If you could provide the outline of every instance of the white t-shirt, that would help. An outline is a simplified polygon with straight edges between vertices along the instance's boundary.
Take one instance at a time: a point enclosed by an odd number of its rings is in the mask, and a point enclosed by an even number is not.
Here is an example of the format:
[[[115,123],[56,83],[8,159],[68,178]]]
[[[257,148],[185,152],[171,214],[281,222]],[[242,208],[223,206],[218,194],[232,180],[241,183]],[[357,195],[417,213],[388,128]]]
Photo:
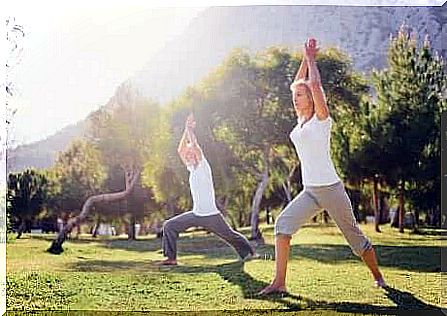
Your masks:
[[[294,128],[290,134],[290,138],[295,146],[297,153],[301,163],[301,167],[303,182],[303,186],[319,186],[330,185],[340,181],[335,169],[334,165],[330,156],[330,141],[332,121],[331,116],[324,120],[319,120],[315,115],[301,127],[301,122]]]
[[[202,159],[196,168],[192,166],[186,166],[190,172],[189,179],[190,189],[193,201],[193,213],[198,216],[206,216],[213,215],[221,213],[220,212],[217,207],[215,201],[215,194],[211,170],[210,166],[208,162],[202,154]]]

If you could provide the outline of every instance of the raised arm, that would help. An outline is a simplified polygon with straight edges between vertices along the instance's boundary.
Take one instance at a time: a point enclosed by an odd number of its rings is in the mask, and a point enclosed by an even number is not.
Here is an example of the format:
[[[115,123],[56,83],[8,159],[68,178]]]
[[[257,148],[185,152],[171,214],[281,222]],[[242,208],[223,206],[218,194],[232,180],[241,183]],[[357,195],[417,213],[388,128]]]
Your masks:
[[[309,79],[308,80],[314,103],[315,112],[318,119],[322,120],[326,119],[329,115],[329,110],[327,104],[325,94],[321,82],[320,74],[315,61],[316,54],[318,50],[315,39],[309,39],[305,46],[305,53],[308,67]]]
[[[186,126],[184,130],[184,131],[179,143],[178,148],[177,150],[179,154],[185,151],[188,145],[188,132]]]
[[[308,64],[306,59],[306,55],[304,53],[303,55],[303,59],[297,72],[295,77],[294,81],[297,81],[301,79],[306,79],[307,72],[308,68]]]
[[[198,143],[193,131],[195,127],[195,122],[192,115],[189,115],[186,121],[185,125],[185,129],[179,144],[178,148],[178,152],[183,162],[187,165],[187,157],[188,152],[194,152],[196,162],[200,162],[203,156],[202,151]]]

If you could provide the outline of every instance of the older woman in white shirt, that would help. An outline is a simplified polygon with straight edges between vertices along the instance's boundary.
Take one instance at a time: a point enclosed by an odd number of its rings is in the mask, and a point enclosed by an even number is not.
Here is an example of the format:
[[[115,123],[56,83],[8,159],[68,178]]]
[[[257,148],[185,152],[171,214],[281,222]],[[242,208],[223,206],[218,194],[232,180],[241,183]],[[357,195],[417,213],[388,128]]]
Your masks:
[[[193,211],[185,212],[166,221],[163,226],[163,236],[162,243],[164,256],[168,257],[158,264],[165,265],[177,265],[177,240],[179,233],[191,227],[201,227],[215,234],[234,248],[239,255],[240,259],[244,261],[255,257],[255,252],[247,239],[241,234],[233,230],[227,223],[217,207],[215,201],[215,194],[211,169],[198,143],[193,131],[196,124],[191,114],[187,119],[184,133],[178,147],[178,152],[182,161],[190,172],[189,177],[190,189],[193,201]]]
[[[271,284],[263,289],[259,294],[267,294],[287,291],[285,283],[291,236],[319,209],[327,210],[342,232],[349,244],[354,254],[361,257],[372,273],[376,286],[385,287],[386,285],[378,266],[375,252],[370,242],[360,229],[353,214],[351,203],[337,174],[330,156],[330,134],[332,123],[315,58],[318,51],[315,39],[309,39],[305,45],[305,52],[303,61],[291,86],[294,107],[298,118],[298,123],[289,135],[295,147],[301,163],[304,190],[288,204],[277,219],[275,226],[275,260],[276,270],[274,279]]]

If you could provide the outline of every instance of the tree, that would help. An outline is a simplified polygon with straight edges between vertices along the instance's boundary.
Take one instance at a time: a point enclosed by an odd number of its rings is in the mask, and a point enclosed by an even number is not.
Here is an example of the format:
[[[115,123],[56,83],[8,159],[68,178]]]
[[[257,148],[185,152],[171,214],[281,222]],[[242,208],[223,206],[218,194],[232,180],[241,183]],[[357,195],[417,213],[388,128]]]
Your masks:
[[[55,176],[59,183],[60,190],[57,197],[60,209],[64,211],[73,212],[80,209],[87,198],[92,195],[99,193],[102,189],[106,174],[106,170],[103,164],[101,154],[97,148],[86,140],[78,139],[73,141],[65,151],[60,153],[55,163],[54,167]]]
[[[435,158],[440,150],[434,149],[439,139],[439,115],[446,106],[441,94],[446,85],[443,63],[439,58],[434,57],[427,42],[422,48],[418,50],[416,40],[412,38],[407,30],[403,26],[396,37],[391,38],[388,59],[389,65],[387,69],[373,73],[373,83],[377,93],[377,102],[368,108],[369,114],[367,118],[370,122],[363,121],[363,141],[357,156],[357,163],[363,171],[370,170],[364,174],[373,175],[377,174],[384,179],[389,186],[396,187],[399,198],[399,230],[403,233],[403,222],[405,211],[405,200],[412,187],[423,187],[427,182],[428,170],[436,166]]]
[[[216,94],[216,110],[218,118],[216,132],[217,139],[226,143],[240,162],[241,171],[249,175],[250,179],[254,180],[255,187],[251,205],[251,239],[262,240],[262,235],[259,229],[259,213],[262,198],[269,182],[269,177],[272,166],[272,161],[275,154],[273,150],[277,145],[284,144],[287,140],[287,130],[291,130],[293,123],[292,108],[290,104],[290,93],[289,86],[293,61],[291,55],[284,49],[271,48],[265,52],[259,54],[254,58],[241,51],[237,51],[230,56],[225,64],[226,72]]]
[[[262,197],[269,186],[268,182],[272,173],[277,174],[276,169],[286,167],[289,173],[283,178],[291,180],[298,168],[298,164],[291,164],[286,162],[292,156],[280,154],[280,146],[291,146],[288,135],[296,123],[296,118],[291,101],[291,94],[289,88],[302,57],[298,54],[293,55],[283,49],[272,48],[251,59],[244,54],[236,55],[230,59],[227,81],[216,90],[221,91],[223,101],[218,103],[218,111],[223,111],[221,122],[225,133],[223,138],[228,142],[238,158],[242,161],[247,172],[258,179],[252,204],[251,212],[252,238],[260,237],[258,226],[259,216],[259,207]],[[333,133],[333,151],[337,167],[344,171],[345,160],[349,160],[349,143],[345,141],[350,135],[355,127],[351,115],[359,111],[359,101],[367,90],[366,81],[352,70],[351,63],[347,56],[334,49],[329,49],[319,55],[318,61],[323,83],[331,109],[331,114],[334,118],[336,123]],[[272,164],[279,157],[283,157],[283,164]]]
[[[161,149],[156,153],[164,153],[158,158],[154,154],[150,169],[153,174],[144,176],[149,181],[159,199],[165,199],[170,195],[176,199],[180,208],[189,207],[190,200],[187,188],[185,168],[181,164],[175,149],[182,130],[185,118],[189,112],[193,111],[197,122],[197,136],[212,166],[217,198],[221,203],[233,223],[246,224],[247,213],[252,225],[252,239],[262,239],[258,226],[262,200],[268,198],[279,187],[289,198],[300,189],[300,184],[292,185],[291,181],[299,174],[299,164],[295,151],[283,149],[291,146],[288,135],[296,123],[296,118],[291,100],[291,93],[289,88],[302,57],[298,54],[294,56],[284,49],[274,47],[253,56],[241,50],[236,50],[228,56],[224,62],[203,81],[187,90],[184,94],[169,106],[165,113],[162,126],[157,137]],[[330,49],[321,54],[319,61],[323,82],[327,88],[328,99],[332,102],[337,113],[339,108],[358,107],[359,94],[366,90],[365,85],[348,65],[348,59],[336,50]],[[351,123],[349,118],[344,121]]]
[[[414,66],[421,89],[420,102],[423,108],[417,112],[419,124],[423,125],[421,132],[425,132],[425,141],[419,157],[418,166],[415,178],[409,186],[409,199],[414,208],[416,223],[417,225],[419,221],[419,210],[424,210],[435,215],[436,221],[441,224],[440,217],[441,173],[439,172],[441,159],[440,147],[441,141],[441,113],[447,110],[447,99],[442,95],[447,89],[447,77],[445,71],[445,63],[431,47],[427,36],[424,42],[417,52],[417,58]]]
[[[152,147],[152,153],[146,161],[142,176],[142,182],[143,186],[150,187],[154,195],[154,200],[165,208],[168,218],[178,215],[180,206],[186,207],[190,206],[186,171],[184,167],[181,163],[177,153],[177,143],[180,138],[186,115],[182,118],[179,114],[178,110],[174,109],[179,105],[172,104],[160,112],[158,121],[151,135],[153,140]]]
[[[41,211],[45,204],[46,196],[46,188],[48,181],[45,176],[34,169],[26,169],[24,172],[15,174],[11,172],[8,177],[7,206],[9,210],[8,213],[19,220],[20,225],[18,229],[18,233],[17,238],[20,238],[28,223]]]
[[[106,193],[90,196],[85,202],[79,215],[70,220],[54,241],[48,251],[57,254],[63,251],[62,244],[65,240],[67,233],[82,222],[96,203],[108,203],[125,199],[132,191],[139,178],[145,162],[152,152],[151,144],[154,140],[150,136],[157,124],[159,109],[157,104],[144,98],[129,84],[129,83],[125,83],[119,87],[107,106],[92,115],[92,125],[90,137],[95,143],[102,155],[104,163],[107,167],[118,166],[123,170],[125,181],[125,188],[122,192]]]

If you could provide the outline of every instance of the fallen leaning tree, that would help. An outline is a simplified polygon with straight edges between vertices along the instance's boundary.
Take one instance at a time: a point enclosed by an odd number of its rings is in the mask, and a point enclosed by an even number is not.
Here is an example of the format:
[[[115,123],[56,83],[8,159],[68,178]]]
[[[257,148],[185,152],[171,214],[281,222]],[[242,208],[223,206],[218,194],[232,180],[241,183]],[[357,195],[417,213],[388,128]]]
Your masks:
[[[63,251],[62,245],[66,240],[68,235],[74,228],[78,226],[82,223],[89,213],[94,204],[99,203],[104,203],[118,201],[126,198],[130,194],[136,183],[140,175],[141,170],[133,170],[131,171],[125,172],[125,184],[126,182],[125,190],[120,192],[101,194],[92,196],[88,198],[85,202],[82,207],[81,213],[77,216],[69,220],[53,241],[49,249],[46,251],[53,254],[61,254]]]

